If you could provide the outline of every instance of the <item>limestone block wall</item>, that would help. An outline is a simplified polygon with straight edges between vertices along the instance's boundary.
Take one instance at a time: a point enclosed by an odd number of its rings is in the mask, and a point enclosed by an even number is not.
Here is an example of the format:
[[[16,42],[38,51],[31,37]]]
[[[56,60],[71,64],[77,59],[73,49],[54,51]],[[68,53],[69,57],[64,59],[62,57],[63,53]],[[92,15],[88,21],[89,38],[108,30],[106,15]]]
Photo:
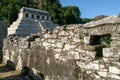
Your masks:
[[[119,80],[120,78],[120,69],[119,65],[120,65],[119,59],[120,59],[119,55],[120,51],[120,44],[119,46],[120,38],[120,24],[115,24],[111,25],[107,24],[109,26],[98,26],[94,28],[86,28],[82,27],[85,25],[78,24],[74,25],[66,25],[58,27],[52,30],[42,32],[42,34],[40,35],[35,35],[24,38],[22,38],[18,36],[12,35],[13,36],[8,36],[4,41],[3,54],[4,52],[4,59],[5,61],[9,60],[13,62],[15,65],[16,69],[20,69],[25,66],[29,67],[31,69],[36,73],[40,73],[44,74],[45,78],[45,80]],[[96,45],[91,45],[89,44],[91,35],[104,35],[107,34],[111,34],[112,38],[111,48],[103,48],[102,53],[103,56],[99,57],[97,56],[98,54],[96,49],[100,46],[100,44]],[[109,28],[107,27],[110,26]]]
[[[4,49],[3,47],[4,55],[4,60],[11,60],[15,65],[17,69],[21,69],[23,65],[24,66],[27,66],[32,69],[37,71],[45,75],[46,80],[52,80],[50,79],[59,80],[73,80],[80,79],[85,78],[83,79],[88,79],[88,77],[84,77],[90,75],[88,74],[85,75],[83,74],[87,72],[83,69],[81,69],[79,65],[82,64],[83,64],[84,67],[87,62],[88,61],[92,61],[94,57],[95,53],[93,50],[92,52],[82,49],[80,49],[84,46],[83,41],[83,29],[81,26],[83,25],[67,25],[69,26],[64,26],[58,27],[55,29],[51,31],[47,31],[42,33],[43,34],[38,37],[39,36],[32,36],[25,38],[21,38],[17,36],[9,36],[4,42]],[[91,54],[86,54],[89,53]],[[93,55],[92,53],[93,51]],[[91,80],[91,77],[90,78]]]

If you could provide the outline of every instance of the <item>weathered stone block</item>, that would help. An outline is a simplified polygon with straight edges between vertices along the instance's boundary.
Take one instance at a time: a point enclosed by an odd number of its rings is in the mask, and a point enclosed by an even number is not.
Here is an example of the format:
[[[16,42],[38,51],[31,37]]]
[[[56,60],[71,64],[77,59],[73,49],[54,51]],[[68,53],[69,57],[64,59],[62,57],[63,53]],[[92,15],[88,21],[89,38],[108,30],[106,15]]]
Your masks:
[[[47,33],[44,35],[44,38],[50,38],[51,35]]]
[[[60,54],[56,54],[54,55],[55,59],[60,59]]]
[[[54,33],[54,34],[51,35],[51,38],[56,39],[58,38],[58,35]]]
[[[86,65],[86,68],[89,69],[99,70],[100,69],[99,64],[91,63],[90,63]]]
[[[86,51],[86,55],[92,57],[94,59],[95,59],[96,53],[96,51]]]
[[[104,72],[98,71],[97,73],[102,77],[107,77],[108,73],[109,72]]]
[[[115,74],[109,74],[108,77],[115,79],[120,80],[120,76],[119,76]]]
[[[63,47],[63,43],[57,42],[56,44],[56,48],[57,47],[61,49]]]
[[[104,69],[105,67],[105,65],[100,65],[100,69]]]
[[[56,39],[48,39],[48,42],[51,43],[55,43],[56,41]]]
[[[81,40],[77,38],[73,37],[73,41],[76,42],[81,42]]]
[[[77,47],[76,46],[76,45],[65,44],[63,51],[64,50],[69,50]]]
[[[110,39],[115,40],[116,40],[120,41],[120,37],[113,37]]]
[[[82,54],[83,52],[83,55],[86,51],[79,48],[75,48],[75,51],[77,51]]]
[[[76,62],[79,67],[82,68],[86,68],[86,63],[84,62],[78,61]]]
[[[109,72],[115,74],[120,74],[120,69],[116,67],[111,67],[113,66],[109,67]]]
[[[70,51],[70,53],[69,53],[73,59],[80,59],[80,57],[79,52],[74,51]]]
[[[51,45],[51,44],[47,42],[43,42],[42,45],[45,47],[47,47]]]
[[[73,31],[72,31],[67,32],[71,35],[70,36],[74,37],[73,36],[75,35]]]
[[[58,35],[59,36],[69,36],[69,33],[65,31],[61,31]]]
[[[90,36],[85,36],[84,39],[84,43],[86,44],[90,44]]]
[[[55,49],[54,50],[54,51],[60,53],[62,50],[63,49],[59,49],[57,48]]]
[[[61,43],[67,43],[68,37],[58,37],[61,39]]]
[[[103,48],[103,56],[106,57],[112,57],[113,55],[113,53],[110,48]]]
[[[120,45],[120,41],[115,41],[117,40],[111,42],[111,46],[114,47],[120,46],[119,43]]]

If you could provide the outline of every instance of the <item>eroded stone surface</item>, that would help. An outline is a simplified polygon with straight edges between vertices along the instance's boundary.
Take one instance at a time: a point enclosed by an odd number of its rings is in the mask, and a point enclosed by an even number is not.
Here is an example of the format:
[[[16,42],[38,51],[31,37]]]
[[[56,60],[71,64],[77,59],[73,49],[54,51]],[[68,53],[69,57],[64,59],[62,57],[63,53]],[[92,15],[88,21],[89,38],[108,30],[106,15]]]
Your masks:
[[[120,75],[119,77],[120,71],[120,61],[119,63],[120,55],[120,44],[119,46],[120,38],[119,29],[120,24],[118,22],[120,21],[116,21],[112,24],[109,23],[113,23],[111,21],[118,20],[114,16],[114,20],[110,20],[108,23],[104,20],[107,20],[107,22],[109,18],[106,19],[102,20],[106,22],[102,23],[99,21],[97,21],[101,23],[98,25],[94,24],[94,22],[91,26],[92,21],[90,24],[90,28],[88,24],[85,25],[89,28],[86,28],[82,25],[77,24],[73,25],[74,24],[57,27],[51,31],[47,31],[43,32],[39,35],[33,35],[26,38],[22,38],[18,36],[12,35],[13,36],[8,36],[4,41],[4,46],[3,50],[4,54],[4,58],[7,62],[7,60],[11,60],[17,67],[19,70],[23,66],[27,66],[31,69],[35,68],[34,69],[35,73],[40,72],[45,75],[45,80],[96,80],[113,80],[120,79]],[[112,40],[112,42],[109,48],[105,48],[105,47],[106,46],[101,43],[93,44],[91,45],[90,43],[92,39],[91,40],[91,36],[95,35],[99,36],[104,35],[108,35],[106,34],[111,34]],[[112,19],[112,17],[110,17],[110,19]]]

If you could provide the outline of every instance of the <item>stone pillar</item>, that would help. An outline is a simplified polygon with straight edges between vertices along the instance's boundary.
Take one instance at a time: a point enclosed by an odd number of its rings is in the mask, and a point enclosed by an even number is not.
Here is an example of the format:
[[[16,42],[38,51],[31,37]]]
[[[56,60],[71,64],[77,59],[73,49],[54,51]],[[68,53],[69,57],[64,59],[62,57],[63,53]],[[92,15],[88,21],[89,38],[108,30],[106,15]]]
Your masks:
[[[90,44],[90,36],[85,36],[84,39],[84,43],[86,44]]]
[[[42,20],[42,16],[40,14],[40,20]]]
[[[37,15],[35,13],[34,15],[34,19],[37,19]]]
[[[44,20],[47,20],[47,16],[44,16]]]
[[[51,17],[49,17],[49,21],[51,21]]]
[[[32,19],[32,14],[29,14],[29,18]]]
[[[120,55],[120,34],[115,32],[115,33],[112,34],[112,38],[111,49],[114,54],[113,56],[115,57],[119,57]]]

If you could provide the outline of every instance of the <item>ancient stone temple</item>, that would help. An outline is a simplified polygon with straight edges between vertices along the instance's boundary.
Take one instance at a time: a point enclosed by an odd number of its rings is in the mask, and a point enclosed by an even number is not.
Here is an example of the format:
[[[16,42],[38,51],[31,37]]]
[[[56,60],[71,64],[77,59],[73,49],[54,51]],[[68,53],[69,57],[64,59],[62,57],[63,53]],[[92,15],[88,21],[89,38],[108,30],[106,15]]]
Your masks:
[[[22,8],[21,9],[18,15],[18,19],[14,22],[13,23],[8,29],[8,35],[16,34],[22,36],[20,37],[25,37],[30,35],[32,34],[36,34],[41,32],[42,30],[47,29],[52,29],[57,25],[55,24],[51,21],[51,17],[49,13],[46,11],[36,9],[24,7]]]

